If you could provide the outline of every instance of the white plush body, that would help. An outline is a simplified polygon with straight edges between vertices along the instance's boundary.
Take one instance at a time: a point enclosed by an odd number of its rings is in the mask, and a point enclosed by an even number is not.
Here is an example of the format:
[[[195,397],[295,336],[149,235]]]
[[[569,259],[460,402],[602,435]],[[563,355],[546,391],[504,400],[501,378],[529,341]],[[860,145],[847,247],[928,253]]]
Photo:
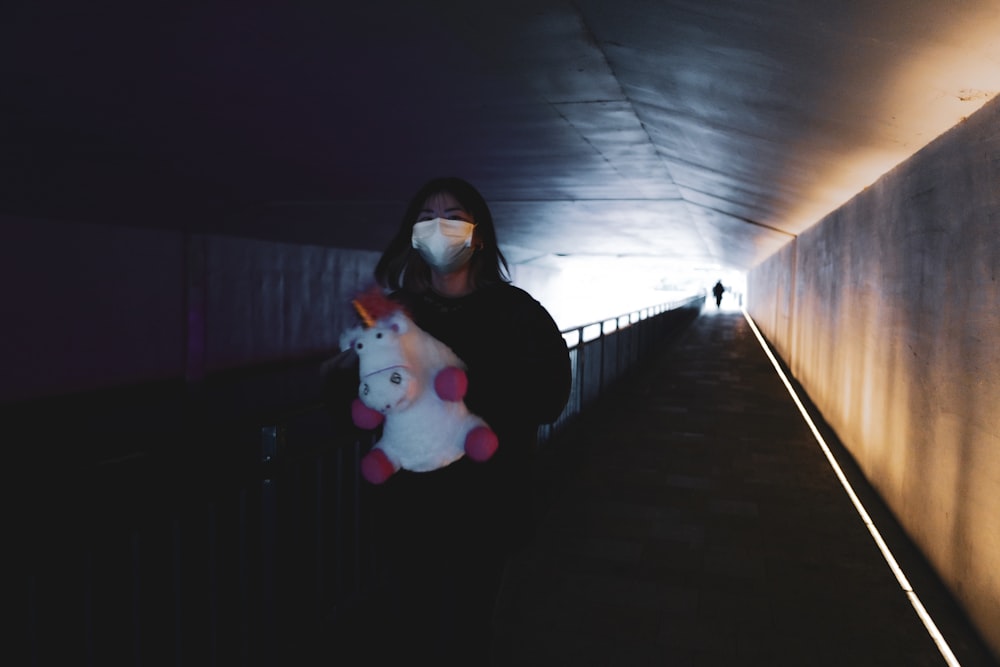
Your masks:
[[[464,455],[465,436],[474,428],[486,424],[483,420],[469,413],[462,401],[448,402],[440,400],[432,391],[422,392],[415,402],[404,412],[395,413],[391,419],[386,419],[382,436],[376,446],[381,449],[396,467],[418,472],[425,472],[446,466]]]
[[[417,472],[425,472],[446,466],[466,454],[467,435],[479,427],[488,428],[484,420],[468,411],[463,399],[465,391],[465,365],[449,347],[421,329],[402,312],[396,312],[377,321],[369,328],[358,326],[348,330],[341,336],[341,348],[351,347],[358,353],[360,382],[358,398],[365,408],[354,406],[354,423],[363,428],[373,428],[384,421],[382,435],[372,450],[381,450],[391,463],[393,472],[401,468]],[[454,389],[455,383],[444,382],[444,401],[434,383],[442,372],[450,379],[460,376],[460,389]]]

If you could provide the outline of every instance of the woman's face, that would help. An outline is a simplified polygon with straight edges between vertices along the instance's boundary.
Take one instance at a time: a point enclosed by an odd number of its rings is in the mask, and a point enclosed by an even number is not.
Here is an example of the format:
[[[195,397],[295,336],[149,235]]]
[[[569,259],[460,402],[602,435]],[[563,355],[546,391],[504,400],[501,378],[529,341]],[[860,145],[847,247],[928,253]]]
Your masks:
[[[425,202],[418,214],[417,219],[413,222],[418,222],[440,218],[463,221],[475,224],[473,216],[449,193],[439,193],[430,196]]]

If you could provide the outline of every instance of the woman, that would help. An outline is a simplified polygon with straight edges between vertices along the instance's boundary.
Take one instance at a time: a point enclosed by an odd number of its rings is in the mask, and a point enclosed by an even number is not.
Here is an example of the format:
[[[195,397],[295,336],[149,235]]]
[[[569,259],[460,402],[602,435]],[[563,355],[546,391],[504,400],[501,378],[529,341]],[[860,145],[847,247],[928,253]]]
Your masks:
[[[410,200],[398,229],[375,267],[375,280],[405,307],[417,325],[449,346],[467,364],[468,386],[465,402],[470,411],[482,417],[499,436],[497,453],[484,464],[465,458],[437,471],[417,473],[401,470],[373,491],[381,554],[388,556],[396,624],[390,633],[396,637],[404,657],[429,659],[432,664],[488,665],[492,615],[507,557],[532,539],[534,523],[534,453],[539,425],[555,421],[568,401],[572,374],[566,343],[549,313],[528,293],[510,284],[507,262],[499,248],[491,212],[482,195],[469,182],[454,177],[429,180]]]

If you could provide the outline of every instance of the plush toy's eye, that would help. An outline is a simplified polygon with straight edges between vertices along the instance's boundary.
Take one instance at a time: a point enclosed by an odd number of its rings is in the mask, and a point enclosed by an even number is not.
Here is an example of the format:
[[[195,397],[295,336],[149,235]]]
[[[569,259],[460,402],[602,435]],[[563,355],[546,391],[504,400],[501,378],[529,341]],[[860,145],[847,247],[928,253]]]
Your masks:
[[[376,333],[376,339],[381,339],[383,336],[384,335],[380,332]]]
[[[364,346],[365,345],[361,342],[357,342],[359,343],[356,343],[356,348],[357,350],[361,350]]]
[[[370,386],[366,383],[362,385],[361,392],[362,395],[368,395],[370,390]]]
[[[401,384],[402,380],[402,375],[398,372],[393,372],[390,377],[390,382],[394,384]]]

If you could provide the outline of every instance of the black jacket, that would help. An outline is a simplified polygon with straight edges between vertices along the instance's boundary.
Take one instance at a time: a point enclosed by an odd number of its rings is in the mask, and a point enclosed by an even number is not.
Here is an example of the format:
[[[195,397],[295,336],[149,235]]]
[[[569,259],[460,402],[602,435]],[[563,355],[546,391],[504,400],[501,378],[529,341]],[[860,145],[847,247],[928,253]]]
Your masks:
[[[534,460],[539,425],[556,421],[568,401],[572,379],[568,348],[555,322],[543,306],[527,292],[508,283],[481,288],[464,297],[448,298],[429,291],[420,295],[398,290],[390,297],[402,304],[417,325],[446,344],[466,363],[469,383],[465,401],[469,410],[483,418],[498,435],[498,450],[488,462],[479,463],[463,458],[437,471],[418,473],[400,470],[371,493],[380,509],[382,527],[389,535],[448,542],[460,533],[463,544],[482,541],[493,549],[515,547],[531,537],[535,477]],[[329,380],[331,409],[342,420],[349,420],[349,402],[357,395],[357,368]]]

